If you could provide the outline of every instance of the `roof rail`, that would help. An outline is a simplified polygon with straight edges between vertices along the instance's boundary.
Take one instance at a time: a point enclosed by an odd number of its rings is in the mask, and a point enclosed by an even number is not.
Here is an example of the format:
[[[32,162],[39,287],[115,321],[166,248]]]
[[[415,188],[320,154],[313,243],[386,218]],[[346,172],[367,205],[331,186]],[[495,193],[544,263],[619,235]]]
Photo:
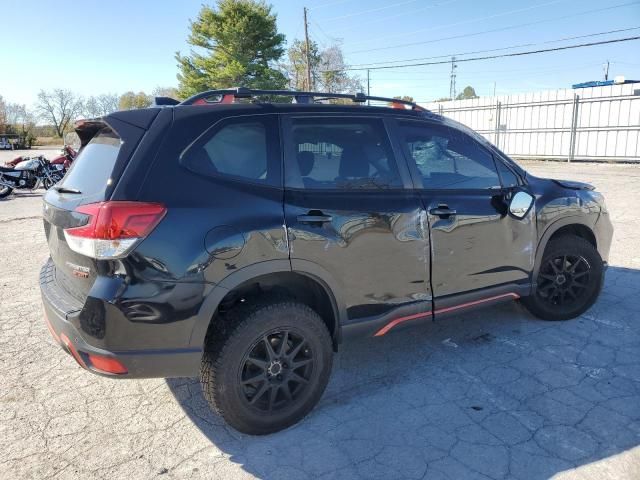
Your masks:
[[[362,93],[349,94],[286,90],[268,90],[250,89],[241,87],[226,89],[210,90],[199,93],[179,103],[179,105],[227,104],[234,103],[235,98],[251,98],[262,95],[285,96],[294,97],[294,103],[300,103],[311,104],[321,100],[332,99],[348,99],[355,103],[364,103],[368,100],[388,102],[395,108],[403,108],[407,106],[416,111],[429,111],[413,102],[406,100],[366,95]],[[215,100],[210,99],[215,96]]]

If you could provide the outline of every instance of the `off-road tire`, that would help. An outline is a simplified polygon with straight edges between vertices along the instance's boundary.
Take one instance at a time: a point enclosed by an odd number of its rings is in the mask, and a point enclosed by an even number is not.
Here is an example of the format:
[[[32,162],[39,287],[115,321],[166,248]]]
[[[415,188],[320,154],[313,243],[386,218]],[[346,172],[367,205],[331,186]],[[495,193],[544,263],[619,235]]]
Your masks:
[[[596,248],[586,240],[580,237],[567,234],[549,242],[545,249],[536,280],[536,287],[531,295],[522,299],[522,304],[534,315],[544,320],[554,321],[571,319],[580,315],[589,309],[597,299],[602,287],[604,264]],[[574,279],[571,275],[570,268],[579,260],[574,260],[572,266],[571,259],[580,259],[577,268],[581,277]],[[569,294],[567,285],[576,285]],[[550,299],[549,291],[557,292],[554,297]],[[560,301],[561,294],[569,301],[564,302]],[[579,287],[577,281],[587,278]],[[550,279],[557,274],[556,281]],[[558,284],[558,280],[563,280],[562,284]]]
[[[255,435],[268,434],[281,430],[298,422],[310,412],[322,396],[330,375],[333,354],[331,337],[323,320],[316,312],[306,305],[287,298],[277,297],[235,307],[227,314],[214,320],[207,336],[201,367],[201,383],[204,395],[212,409],[230,425],[241,432]],[[288,407],[275,411],[258,411],[247,397],[246,387],[241,383],[248,364],[253,362],[247,358],[264,344],[265,338],[275,341],[286,331],[290,331],[291,338],[304,338],[309,343],[304,353],[313,356],[310,371],[306,365],[296,372],[308,372],[308,383],[299,385],[304,388],[296,395],[289,391],[290,384],[288,379],[286,389],[292,399]],[[264,376],[274,381],[271,370],[267,369]],[[276,395],[284,396],[284,389],[278,386]],[[297,364],[292,359],[290,368]],[[258,402],[265,402],[262,397]]]

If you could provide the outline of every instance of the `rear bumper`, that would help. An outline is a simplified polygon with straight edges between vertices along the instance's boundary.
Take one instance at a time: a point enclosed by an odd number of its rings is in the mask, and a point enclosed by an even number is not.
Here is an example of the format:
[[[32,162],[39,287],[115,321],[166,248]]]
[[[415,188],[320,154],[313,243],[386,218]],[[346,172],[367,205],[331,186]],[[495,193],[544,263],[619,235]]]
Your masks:
[[[56,284],[50,271],[50,264],[46,264],[42,269],[40,276],[40,283],[45,319],[48,328],[55,341],[68,353],[73,356],[77,363],[82,367],[98,375],[120,378],[149,378],[190,377],[198,375],[202,354],[202,350],[193,348],[175,349],[153,349],[118,351],[111,351],[91,345],[74,323],[73,319],[78,310],[78,305],[68,299]],[[92,358],[114,359],[126,369],[126,373],[111,373],[96,367],[94,363],[102,364],[105,362],[92,362]]]

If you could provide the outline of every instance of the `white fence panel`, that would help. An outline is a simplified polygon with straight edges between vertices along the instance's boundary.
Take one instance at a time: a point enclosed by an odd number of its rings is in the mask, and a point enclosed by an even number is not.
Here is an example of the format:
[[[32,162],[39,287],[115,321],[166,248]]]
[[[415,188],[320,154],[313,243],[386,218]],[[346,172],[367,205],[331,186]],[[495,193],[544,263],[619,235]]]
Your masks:
[[[640,137],[640,82],[602,87],[535,92],[523,94],[423,104],[426,108],[465,124],[484,136],[508,154],[517,158],[540,158],[572,160],[640,161],[638,142]]]

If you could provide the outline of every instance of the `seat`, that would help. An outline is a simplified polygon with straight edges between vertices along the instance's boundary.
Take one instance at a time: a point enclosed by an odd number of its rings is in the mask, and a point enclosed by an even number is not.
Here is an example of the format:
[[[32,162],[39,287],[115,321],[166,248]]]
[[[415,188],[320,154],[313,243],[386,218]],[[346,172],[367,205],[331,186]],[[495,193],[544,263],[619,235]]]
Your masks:
[[[309,177],[309,175],[312,171],[314,167],[315,163],[315,156],[313,152],[307,151],[303,151],[298,153],[297,157],[298,165],[303,184],[306,187],[310,187],[317,186],[318,182],[314,179]]]
[[[364,151],[360,146],[354,145],[346,146],[342,152],[339,169],[339,176],[336,180],[346,181],[356,179],[368,178],[370,166]]]

